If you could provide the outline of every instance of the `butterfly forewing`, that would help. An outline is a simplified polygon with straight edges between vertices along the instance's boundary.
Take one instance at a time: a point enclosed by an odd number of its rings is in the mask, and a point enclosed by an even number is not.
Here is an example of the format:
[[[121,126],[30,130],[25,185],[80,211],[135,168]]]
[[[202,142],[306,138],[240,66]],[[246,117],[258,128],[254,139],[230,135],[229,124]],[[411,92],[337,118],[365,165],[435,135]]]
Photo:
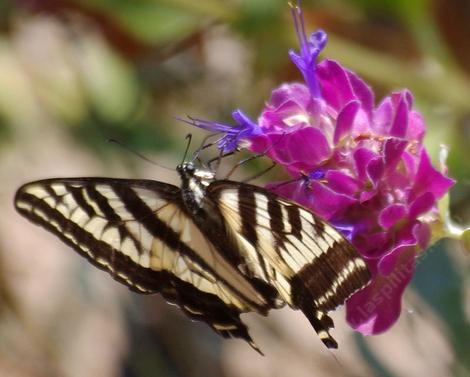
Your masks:
[[[15,200],[15,204],[19,212],[32,221],[52,232],[98,267],[110,273],[114,278],[140,293],[162,293],[165,298],[177,304],[191,317],[206,322],[222,335],[240,337],[253,344],[245,326],[239,319],[239,313],[253,310],[266,313],[268,305],[263,296],[253,287],[236,266],[232,265],[214,246],[195,224],[182,202],[180,188],[155,181],[96,178],[78,178],[74,179],[54,179],[35,182],[25,185],[18,190]]]

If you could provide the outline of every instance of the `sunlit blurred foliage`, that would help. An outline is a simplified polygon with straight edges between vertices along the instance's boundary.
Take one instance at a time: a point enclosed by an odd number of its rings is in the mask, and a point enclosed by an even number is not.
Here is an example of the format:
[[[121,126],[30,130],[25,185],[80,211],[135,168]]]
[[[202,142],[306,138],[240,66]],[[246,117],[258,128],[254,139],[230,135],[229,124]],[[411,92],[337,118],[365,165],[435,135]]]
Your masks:
[[[185,145],[184,137],[189,131],[201,135],[174,118],[189,115],[229,122],[232,109],[242,107],[254,120],[273,88],[285,81],[300,80],[300,76],[287,57],[288,48],[298,48],[286,0],[87,0],[14,0],[0,3],[0,206],[0,376],[312,376],[470,376],[470,322],[469,261],[456,242],[440,242],[421,257],[398,324],[383,335],[367,338],[352,333],[345,323],[342,310],[334,315],[340,348],[335,358],[321,346],[313,330],[300,314],[285,309],[272,314],[266,319],[248,315],[255,338],[267,356],[263,359],[240,341],[222,341],[204,324],[190,322],[176,309],[159,298],[137,297],[85,262],[51,236],[20,219],[10,206],[16,188],[25,181],[52,176],[98,175],[148,178],[176,182],[176,177],[105,141],[111,138],[162,163],[173,167],[181,158]],[[367,80],[374,88],[377,102],[391,90],[407,87],[415,94],[416,107],[421,111],[428,125],[427,145],[437,163],[440,143],[449,146],[449,173],[459,181],[452,193],[453,218],[463,224],[469,221],[470,69],[470,4],[464,0],[359,0],[307,1],[303,1],[309,31],[319,27],[328,31],[330,41],[323,55],[339,60]],[[263,161],[256,162],[255,170],[263,169]]]

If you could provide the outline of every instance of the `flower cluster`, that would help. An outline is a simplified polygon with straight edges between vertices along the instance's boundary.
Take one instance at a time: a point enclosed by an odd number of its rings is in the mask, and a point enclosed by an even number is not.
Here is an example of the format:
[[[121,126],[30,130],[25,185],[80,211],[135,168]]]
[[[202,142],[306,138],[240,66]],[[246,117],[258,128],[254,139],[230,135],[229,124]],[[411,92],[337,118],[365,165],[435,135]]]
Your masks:
[[[365,259],[372,274],[372,281],[368,286],[354,294],[346,303],[348,323],[363,334],[375,334],[386,330],[396,321],[400,313],[402,293],[413,275],[416,255],[429,245],[432,224],[438,220],[437,201],[445,195],[454,181],[433,167],[423,143],[425,125],[420,114],[413,109],[413,96],[406,90],[392,93],[376,106],[373,92],[362,79],[336,62],[328,59],[317,64],[316,58],[327,42],[326,33],[320,30],[306,37],[301,9],[295,6],[292,10],[301,52],[289,51],[290,58],[302,73],[305,83],[287,83],[274,90],[256,124],[239,110],[234,111],[235,126],[193,119],[192,124],[210,130],[224,133],[218,144],[225,153],[244,145],[255,152],[265,152],[271,159],[284,168],[293,179],[283,182],[271,183],[268,188],[280,195],[300,203],[331,223],[345,235]]]

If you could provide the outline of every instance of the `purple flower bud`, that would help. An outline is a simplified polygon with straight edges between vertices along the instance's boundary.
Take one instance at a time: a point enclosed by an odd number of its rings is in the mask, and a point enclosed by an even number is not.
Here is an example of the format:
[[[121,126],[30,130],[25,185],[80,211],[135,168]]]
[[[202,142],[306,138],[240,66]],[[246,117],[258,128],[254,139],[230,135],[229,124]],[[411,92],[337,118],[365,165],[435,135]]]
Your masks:
[[[311,35],[309,40],[306,35],[302,11],[300,6],[291,6],[292,14],[294,21],[296,31],[300,46],[300,53],[298,54],[291,50],[288,52],[291,59],[301,72],[313,98],[320,97],[321,94],[317,79],[315,72],[316,68],[316,60],[319,54],[327,43],[327,34],[322,30],[318,30]]]
[[[193,126],[207,130],[216,134],[224,134],[218,141],[217,144],[219,149],[226,153],[234,151],[237,149],[243,140],[247,140],[262,133],[259,126],[254,122],[245,114],[239,109],[232,112],[232,117],[236,122],[237,124],[233,126],[213,121],[209,121],[191,117],[188,117],[188,120],[180,119],[180,120]]]

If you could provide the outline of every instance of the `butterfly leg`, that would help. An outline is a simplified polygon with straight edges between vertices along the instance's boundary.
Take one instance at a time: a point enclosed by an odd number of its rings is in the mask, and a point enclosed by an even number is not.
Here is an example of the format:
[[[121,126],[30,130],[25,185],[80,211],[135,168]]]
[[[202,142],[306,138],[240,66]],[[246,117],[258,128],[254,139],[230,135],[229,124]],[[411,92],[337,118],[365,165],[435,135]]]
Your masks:
[[[210,159],[207,163],[208,166],[211,171],[216,172],[218,169],[220,165],[221,160],[224,158],[235,154],[235,152],[234,151],[226,153],[222,153],[222,150],[219,155],[217,157]],[[213,169],[212,165],[215,161],[217,164],[218,165],[214,168]]]
[[[245,183],[249,182],[258,178],[265,174],[274,168],[277,165],[274,161],[269,167],[254,175],[250,177],[243,180],[242,182]]]
[[[258,153],[254,155],[244,159],[238,162],[228,173],[225,178],[225,179],[229,179],[234,172],[235,172],[238,167],[248,162],[256,159],[262,157],[266,156],[269,151],[280,142],[285,134],[281,134],[278,140],[277,140],[266,148],[262,153]],[[257,178],[273,168],[276,164],[275,161],[272,166],[271,166],[267,169],[250,178],[243,181],[243,182],[247,182]]]

